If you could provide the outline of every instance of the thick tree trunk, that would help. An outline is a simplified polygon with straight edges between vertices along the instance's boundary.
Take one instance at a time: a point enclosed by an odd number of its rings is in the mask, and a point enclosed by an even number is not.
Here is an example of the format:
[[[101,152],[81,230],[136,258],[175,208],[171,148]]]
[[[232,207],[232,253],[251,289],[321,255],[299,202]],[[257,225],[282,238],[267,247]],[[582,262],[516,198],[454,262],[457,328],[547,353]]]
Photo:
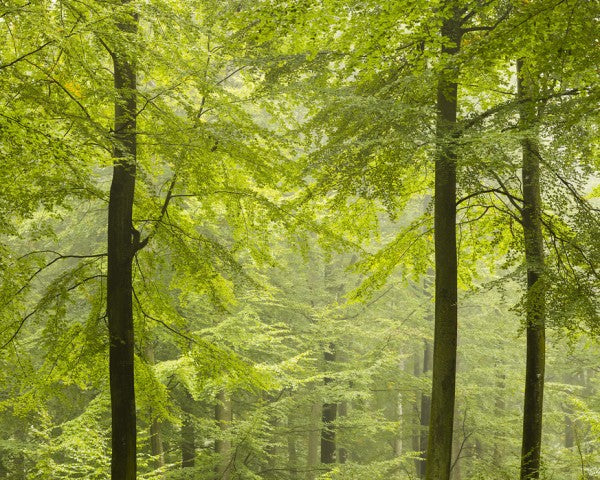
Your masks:
[[[308,437],[307,454],[307,469],[306,480],[314,480],[316,477],[319,460],[320,422],[322,411],[322,406],[318,403],[314,403],[311,407],[310,421]]]
[[[450,476],[455,392],[457,333],[457,261],[456,238],[456,164],[454,140],[457,115],[457,79],[458,73],[455,68],[446,67],[439,75],[437,91],[437,118],[436,133],[438,148],[435,164],[435,183],[434,216],[435,238],[435,321],[431,408],[427,455],[426,480],[448,480]],[[442,56],[453,56],[459,52],[462,31],[460,27],[459,12],[455,12],[452,18],[444,20],[440,33],[454,44],[442,46]]]
[[[132,261],[135,250],[132,219],[136,170],[136,72],[126,45],[118,45],[113,53],[114,73],[114,85],[116,93],[114,113],[114,166],[108,206],[108,252],[107,311],[110,343],[109,354],[109,364],[112,422],[112,445],[111,480],[134,480],[136,476],[136,420],[134,378],[134,336],[132,302]],[[131,10],[124,17],[123,23],[118,23],[118,30],[133,37],[137,28],[137,18]]]
[[[422,460],[418,461],[418,466],[417,471],[419,478],[425,478],[426,466],[426,449],[428,442],[428,433],[430,420],[431,398],[427,393],[422,393],[421,398],[420,432],[420,447],[421,455]],[[425,376],[430,371],[433,360],[433,353],[430,342],[424,339],[423,364],[422,372]]]
[[[215,442],[215,451],[219,456],[217,468],[217,478],[221,480],[229,480],[231,471],[231,442],[226,438],[227,432],[230,427],[232,419],[232,404],[225,391],[220,391],[217,396],[217,402],[215,408],[215,418],[219,427],[221,435]]]
[[[543,237],[541,219],[540,174],[539,155],[537,141],[529,132],[521,141],[522,151],[522,170],[523,198],[522,219],[524,235],[525,259],[527,270],[526,328],[527,343],[526,366],[521,468],[521,480],[539,479],[542,428],[543,396],[545,367],[545,292],[543,275],[544,263]],[[534,87],[524,71],[523,60],[518,60],[517,65],[518,96],[522,100],[533,97]],[[522,126],[526,129],[533,128],[535,120],[535,104],[533,100],[522,102],[520,112]]]
[[[336,460],[336,434],[334,425],[337,415],[337,403],[324,403],[322,409],[321,449],[321,463],[326,464],[333,464]],[[330,351],[326,351],[324,354],[325,364],[335,361],[335,346],[330,344]],[[331,383],[332,379],[325,377],[324,382],[326,386]]]

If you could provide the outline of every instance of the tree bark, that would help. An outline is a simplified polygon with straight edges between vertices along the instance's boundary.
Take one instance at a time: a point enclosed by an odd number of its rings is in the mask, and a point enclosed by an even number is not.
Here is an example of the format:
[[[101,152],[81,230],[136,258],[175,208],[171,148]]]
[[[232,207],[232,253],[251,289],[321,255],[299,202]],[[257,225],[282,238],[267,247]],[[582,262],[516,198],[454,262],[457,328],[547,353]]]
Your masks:
[[[324,403],[322,409],[321,449],[321,463],[326,464],[333,464],[336,460],[336,434],[334,425],[337,415],[337,403]],[[330,344],[330,351],[324,352],[325,364],[335,361],[335,346]],[[332,382],[331,378],[325,377],[324,382],[326,386]]]
[[[165,464],[163,442],[162,443],[161,424],[154,416],[152,410],[150,413],[152,419],[150,427],[150,440],[151,454],[154,459],[154,468],[163,468]],[[146,346],[145,351],[146,360],[150,366],[155,364],[154,346],[150,341]]]
[[[421,451],[420,443],[421,429],[421,416],[420,412],[421,394],[417,390],[415,401],[412,407],[414,419],[412,423],[412,431],[411,438],[412,450],[416,453]],[[421,369],[420,350],[413,355],[413,374],[415,378],[420,377],[422,373]],[[418,478],[423,478],[420,473],[421,463],[421,459],[415,458],[415,472]]]
[[[192,409],[193,399],[189,392],[184,391],[184,397],[181,406],[183,414],[182,416],[181,439],[181,468],[195,467],[195,427]]]
[[[161,424],[155,419],[153,419],[150,428],[150,434],[151,454],[155,459],[155,468],[163,468],[165,464],[163,443],[162,441]]]
[[[403,441],[404,429],[404,425],[406,422],[406,417],[404,413],[404,396],[402,393],[402,389],[398,389],[395,400],[395,419],[399,425],[394,440],[393,449],[395,457],[401,457],[404,447]],[[405,371],[405,361],[402,357],[399,362],[399,371]]]
[[[231,401],[223,390],[217,394],[217,402],[215,408],[215,418],[219,427],[221,436],[215,442],[215,451],[219,456],[217,468],[217,478],[223,480],[229,480],[231,471],[230,459],[231,449],[231,442],[225,438],[232,420],[232,408]]]
[[[319,427],[322,410],[322,406],[318,403],[314,403],[311,407],[310,424],[308,436],[307,455],[307,469],[306,480],[314,480],[316,477],[316,471],[318,467],[319,455],[319,451],[320,431]]]
[[[338,463],[343,464],[347,463],[348,456],[348,452],[346,448],[342,447],[338,447]],[[345,400],[339,404],[338,409],[338,414],[340,418],[346,417],[348,412],[348,404]]]
[[[298,459],[298,455],[296,441],[296,437],[294,433],[294,425],[293,420],[291,414],[287,420],[288,433],[287,438],[288,462],[288,467],[290,471],[290,480],[299,480],[298,472],[299,468]]]
[[[428,443],[428,432],[430,420],[431,398],[427,393],[423,392],[421,396],[420,435],[420,455],[422,460],[418,461],[418,466],[417,471],[419,478],[425,478],[426,468],[426,453],[425,449]],[[424,340],[423,363],[422,373],[425,375],[431,370],[431,365],[433,361],[431,344],[428,340]]]
[[[536,137],[526,131],[524,137],[521,141],[522,153],[522,172],[523,194],[522,221],[524,234],[525,260],[527,271],[526,317],[526,333],[527,339],[523,429],[521,459],[521,480],[539,479],[542,427],[543,398],[545,365],[545,292],[543,275],[545,262],[544,257],[541,215],[540,175],[539,152]],[[522,101],[520,109],[521,125],[527,131],[534,126],[536,111],[533,95],[535,88],[524,70],[523,59],[517,60],[517,86],[519,99],[532,101]]]
[[[114,109],[114,166],[108,206],[108,233],[107,311],[110,343],[109,354],[109,365],[112,423],[112,441],[111,480],[134,480],[136,476],[136,420],[134,378],[134,335],[132,301],[132,261],[136,248],[132,217],[136,171],[137,144],[136,139],[136,68],[128,51],[132,46],[119,44],[112,53],[114,69],[114,86],[116,95]],[[137,18],[128,2],[122,2],[123,7],[128,10],[117,27],[124,36],[134,37],[137,29]]]
[[[448,480],[450,476],[455,395],[457,332],[457,261],[456,238],[456,156],[454,142],[458,103],[457,68],[446,66],[439,75],[437,90],[437,111],[436,138],[438,143],[435,164],[435,188],[434,211],[435,243],[435,321],[431,408],[427,455],[426,480]],[[452,57],[459,52],[462,32],[460,21],[460,13],[456,8],[453,17],[444,20],[441,29],[442,36],[450,40],[453,44],[445,43],[442,49],[442,55]]]
[[[498,419],[502,418],[504,416],[506,408],[505,394],[506,384],[506,376],[502,371],[498,375],[496,383],[498,391],[495,402],[495,414]],[[494,464],[500,467],[503,457],[503,447],[498,437],[494,441],[493,456]]]

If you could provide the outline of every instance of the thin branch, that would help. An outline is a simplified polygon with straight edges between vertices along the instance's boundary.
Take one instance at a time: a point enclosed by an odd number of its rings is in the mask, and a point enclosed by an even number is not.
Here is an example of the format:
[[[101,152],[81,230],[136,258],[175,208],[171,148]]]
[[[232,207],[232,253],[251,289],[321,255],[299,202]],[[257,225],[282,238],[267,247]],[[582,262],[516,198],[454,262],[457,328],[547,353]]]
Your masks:
[[[196,340],[172,327],[165,322],[146,313],[142,306],[141,302],[138,296],[136,291],[132,287],[132,292],[140,310],[140,311],[145,317],[162,325],[170,331],[175,334],[182,337],[192,343],[197,344],[199,343]]]
[[[536,101],[546,101],[551,99],[577,95],[584,93],[589,93],[594,90],[591,88],[574,88],[565,91],[553,93],[542,97],[534,98],[520,98],[499,104],[479,114],[469,118],[467,118],[461,122],[461,133],[490,117],[498,113],[512,109],[524,103]]]
[[[29,56],[33,55],[38,52],[42,50],[49,45],[55,42],[53,41],[55,40],[50,40],[39,47],[29,52],[24,54],[9,62],[5,64],[0,65],[0,69],[8,68],[9,67],[15,64]]]
[[[248,66],[245,65],[233,70],[230,74],[227,75],[223,78],[215,83],[215,85],[219,85],[224,82],[231,77]]]
[[[457,200],[456,204],[454,205],[458,207],[461,203],[462,203],[470,199],[471,198],[484,194],[489,193],[497,193],[506,194],[505,190],[501,190],[496,188],[490,188],[484,190],[478,191],[470,194]]]
[[[35,309],[34,309],[24,317],[20,321],[16,330],[6,342],[1,346],[0,345],[0,350],[4,349],[7,346],[15,339],[21,330],[27,320],[39,311],[43,306],[45,302],[41,301]],[[102,278],[107,275],[101,274],[97,274],[83,279],[65,290],[68,292],[74,290],[88,281],[98,278]],[[63,293],[61,292],[53,296],[53,300],[59,297]]]
[[[58,252],[51,250],[40,250],[38,251],[30,252],[18,258],[20,260],[30,255],[40,253],[52,253],[58,256],[47,263],[43,266],[38,268],[27,280],[25,284],[13,295],[13,297],[20,294],[38,274],[55,263],[59,260],[73,258],[77,259],[94,258],[98,258],[103,257],[108,255],[105,253],[100,254],[82,255],[63,255]]]

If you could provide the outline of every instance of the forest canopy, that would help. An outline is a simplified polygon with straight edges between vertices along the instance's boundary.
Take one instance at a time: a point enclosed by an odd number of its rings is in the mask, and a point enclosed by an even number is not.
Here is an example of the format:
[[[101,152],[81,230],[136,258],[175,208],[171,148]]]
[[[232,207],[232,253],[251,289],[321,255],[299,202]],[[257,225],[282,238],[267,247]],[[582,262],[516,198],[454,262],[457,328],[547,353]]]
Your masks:
[[[402,480],[600,480],[600,81],[600,1],[582,0],[7,0],[0,5],[0,358],[0,479],[168,480]]]

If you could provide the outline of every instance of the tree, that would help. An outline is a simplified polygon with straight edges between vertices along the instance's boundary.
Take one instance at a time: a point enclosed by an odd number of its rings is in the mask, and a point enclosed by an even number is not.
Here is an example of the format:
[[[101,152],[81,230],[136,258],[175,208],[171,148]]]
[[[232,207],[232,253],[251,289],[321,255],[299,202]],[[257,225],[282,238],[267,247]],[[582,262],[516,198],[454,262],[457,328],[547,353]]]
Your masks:
[[[433,353],[431,409],[427,449],[426,480],[448,480],[450,476],[454,415],[457,335],[457,259],[456,236],[456,156],[453,143],[454,131],[456,127],[458,104],[458,91],[457,72],[454,68],[443,67],[437,86],[437,104],[438,114],[436,128],[438,147],[435,163],[434,221],[435,243],[435,324]],[[448,43],[442,46],[442,55],[454,56],[459,52],[462,34],[461,11],[455,6],[450,10],[449,17],[443,20],[441,34]]]
[[[525,258],[527,270],[526,329],[527,334],[526,371],[523,424],[521,478],[525,480],[539,477],[542,430],[543,395],[545,376],[545,284],[544,272],[545,268],[542,226],[542,208],[541,204],[539,151],[537,147],[537,139],[531,134],[526,133],[521,143],[523,162],[522,168],[523,188],[522,222],[524,234]],[[527,72],[523,59],[519,59],[517,63],[518,90],[519,98],[525,100],[520,109],[522,128],[529,131],[535,118],[535,105],[531,99],[536,97],[534,81]]]
[[[137,106],[136,69],[133,49],[137,27],[137,15],[129,1],[122,3],[117,29],[122,37],[118,39],[111,52],[114,70],[115,103],[114,116],[115,148],[114,152],[115,162],[110,190],[108,209],[108,230],[107,311],[110,345],[109,356],[112,432],[112,450],[111,479],[132,480],[136,479],[136,417],[134,375],[134,336],[132,266],[134,255],[143,246],[132,222],[137,160],[137,133],[136,128]]]

